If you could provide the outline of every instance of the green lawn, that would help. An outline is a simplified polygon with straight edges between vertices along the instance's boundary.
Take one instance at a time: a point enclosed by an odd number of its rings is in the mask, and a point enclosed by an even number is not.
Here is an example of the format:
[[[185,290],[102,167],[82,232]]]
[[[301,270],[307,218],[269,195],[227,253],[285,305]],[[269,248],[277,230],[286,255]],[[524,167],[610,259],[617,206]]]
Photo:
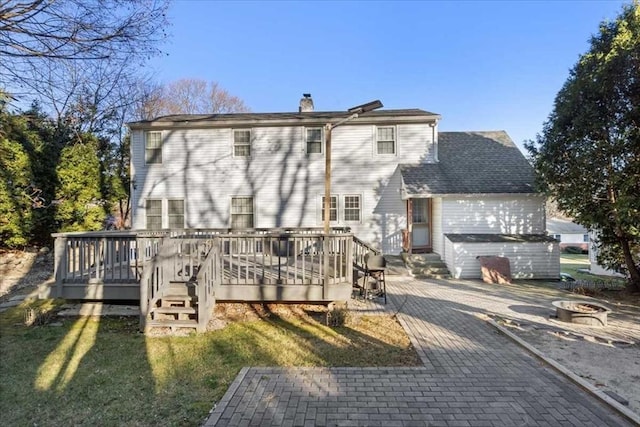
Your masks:
[[[23,325],[24,307],[17,307],[0,314],[0,410],[3,425],[199,425],[223,394],[243,366],[396,366],[419,365],[420,361],[402,328],[390,317],[377,316],[354,318],[342,327],[328,327],[311,316],[284,318],[274,315],[266,319],[231,323],[222,330],[184,337],[148,337],[137,332],[138,318],[93,318],[53,319],[60,324],[27,327]],[[39,301],[33,304],[55,309],[56,305],[50,301]]]
[[[577,271],[580,269],[584,269],[588,270],[590,266],[589,257],[585,254],[570,254],[562,253],[560,257],[561,268],[561,272],[569,274],[578,281],[582,281],[593,284],[600,284],[615,287],[613,288],[624,287],[625,283],[624,279],[622,279],[610,276],[600,276]]]
[[[587,273],[581,273],[576,270],[581,269],[589,269],[590,264],[589,260],[588,255],[584,254],[570,254],[562,253],[560,257],[561,268],[561,272],[569,274],[573,277],[577,279],[587,278],[589,277],[593,278],[594,276]]]

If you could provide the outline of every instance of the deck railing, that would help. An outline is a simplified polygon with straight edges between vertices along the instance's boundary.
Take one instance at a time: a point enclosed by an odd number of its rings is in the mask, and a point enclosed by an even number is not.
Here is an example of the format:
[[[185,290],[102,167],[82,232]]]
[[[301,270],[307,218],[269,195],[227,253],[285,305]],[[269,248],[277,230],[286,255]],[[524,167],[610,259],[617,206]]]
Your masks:
[[[348,297],[351,292],[354,260],[363,259],[365,253],[373,250],[344,229],[334,229],[331,234],[325,235],[320,228],[309,229],[243,230],[212,229],[204,230],[114,231],[55,234],[55,266],[56,288],[54,296],[75,299],[140,299],[142,327],[152,308],[163,294],[170,294],[172,284],[180,283],[195,291],[197,297],[199,325],[208,322],[216,299],[248,301],[326,301]]]
[[[245,234],[220,235],[220,255],[224,272],[223,285],[265,284],[284,285],[304,285],[333,284],[345,281],[350,275],[350,243],[352,238],[350,234],[328,236],[313,234]],[[325,264],[325,252],[329,262]]]
[[[213,309],[216,301],[215,294],[216,289],[221,285],[222,279],[222,270],[220,260],[220,247],[219,242],[215,241],[209,253],[202,263],[196,277],[196,281],[197,285],[196,292],[198,299],[198,321],[199,319],[198,332],[204,331],[213,315]]]
[[[324,235],[321,228],[303,228],[299,229],[265,229],[247,230],[207,229],[75,232],[54,234],[55,240],[55,276],[57,285],[70,284],[138,284],[143,278],[143,270],[162,267],[164,280],[183,280],[188,275],[195,276],[197,267],[212,247],[211,238],[219,237],[220,255],[224,272],[223,284],[308,284],[337,283],[351,275],[349,267],[354,260],[362,258],[361,243],[352,244],[353,237],[346,228],[335,228],[329,236]],[[171,252],[163,255],[164,261],[160,264],[156,257],[166,241],[173,241]],[[152,275],[144,280],[161,280]],[[328,263],[324,262],[326,252]]]

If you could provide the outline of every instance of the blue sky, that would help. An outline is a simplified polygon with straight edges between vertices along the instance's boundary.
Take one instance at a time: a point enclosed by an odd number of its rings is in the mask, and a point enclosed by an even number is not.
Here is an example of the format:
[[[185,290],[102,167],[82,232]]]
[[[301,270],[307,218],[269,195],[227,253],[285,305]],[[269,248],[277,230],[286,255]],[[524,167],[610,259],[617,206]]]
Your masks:
[[[596,33],[601,20],[614,20],[625,1],[462,1],[440,2],[432,1],[388,2],[380,1],[264,2],[175,0],[169,9],[170,39],[164,48],[167,55],[153,60],[151,66],[158,81],[167,82],[182,78],[196,78],[216,81],[231,93],[242,98],[254,112],[296,111],[302,93],[312,93],[316,110],[342,110],[379,98],[387,108],[418,108],[442,114],[441,130],[506,130],[517,144],[536,137],[552,108],[554,98],[580,54],[587,52],[589,36]]]

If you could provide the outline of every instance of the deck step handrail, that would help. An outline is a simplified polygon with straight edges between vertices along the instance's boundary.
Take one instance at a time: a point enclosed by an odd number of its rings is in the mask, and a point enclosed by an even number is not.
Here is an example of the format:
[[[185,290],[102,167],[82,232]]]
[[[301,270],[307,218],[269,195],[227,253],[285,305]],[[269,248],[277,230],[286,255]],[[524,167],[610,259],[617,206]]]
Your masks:
[[[365,271],[366,267],[365,257],[368,253],[372,253],[375,255],[380,255],[382,251],[380,251],[369,244],[361,240],[355,236],[353,236],[353,264],[355,268],[361,271]]]
[[[214,238],[212,246],[206,257],[202,262],[196,277],[196,281],[198,302],[197,315],[198,325],[197,329],[199,333],[206,331],[207,326],[213,315],[213,311],[216,300],[216,291],[222,282],[222,267],[220,255],[220,245],[219,238]]]
[[[141,324],[142,329],[151,315],[156,303],[166,294],[173,284],[180,283],[186,285],[194,283],[203,261],[207,258],[213,244],[213,239],[176,239],[164,237],[159,240],[159,250],[144,264],[140,286]]]

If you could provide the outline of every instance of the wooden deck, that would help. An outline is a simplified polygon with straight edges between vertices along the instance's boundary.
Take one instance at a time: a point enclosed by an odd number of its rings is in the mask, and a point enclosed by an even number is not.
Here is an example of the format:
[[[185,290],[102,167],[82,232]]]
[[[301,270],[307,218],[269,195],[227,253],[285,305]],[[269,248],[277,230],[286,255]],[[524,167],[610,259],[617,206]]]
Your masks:
[[[212,308],[216,301],[285,302],[327,302],[349,299],[352,291],[354,269],[362,265],[364,254],[372,249],[356,238],[348,230],[335,229],[328,235],[323,234],[321,229],[242,230],[185,230],[154,232],[138,231],[115,231],[55,234],[55,288],[52,296],[69,299],[104,300],[140,300],[141,313],[149,312],[157,302],[178,284],[195,288],[192,298],[199,311],[198,317],[207,316],[206,311]]]

